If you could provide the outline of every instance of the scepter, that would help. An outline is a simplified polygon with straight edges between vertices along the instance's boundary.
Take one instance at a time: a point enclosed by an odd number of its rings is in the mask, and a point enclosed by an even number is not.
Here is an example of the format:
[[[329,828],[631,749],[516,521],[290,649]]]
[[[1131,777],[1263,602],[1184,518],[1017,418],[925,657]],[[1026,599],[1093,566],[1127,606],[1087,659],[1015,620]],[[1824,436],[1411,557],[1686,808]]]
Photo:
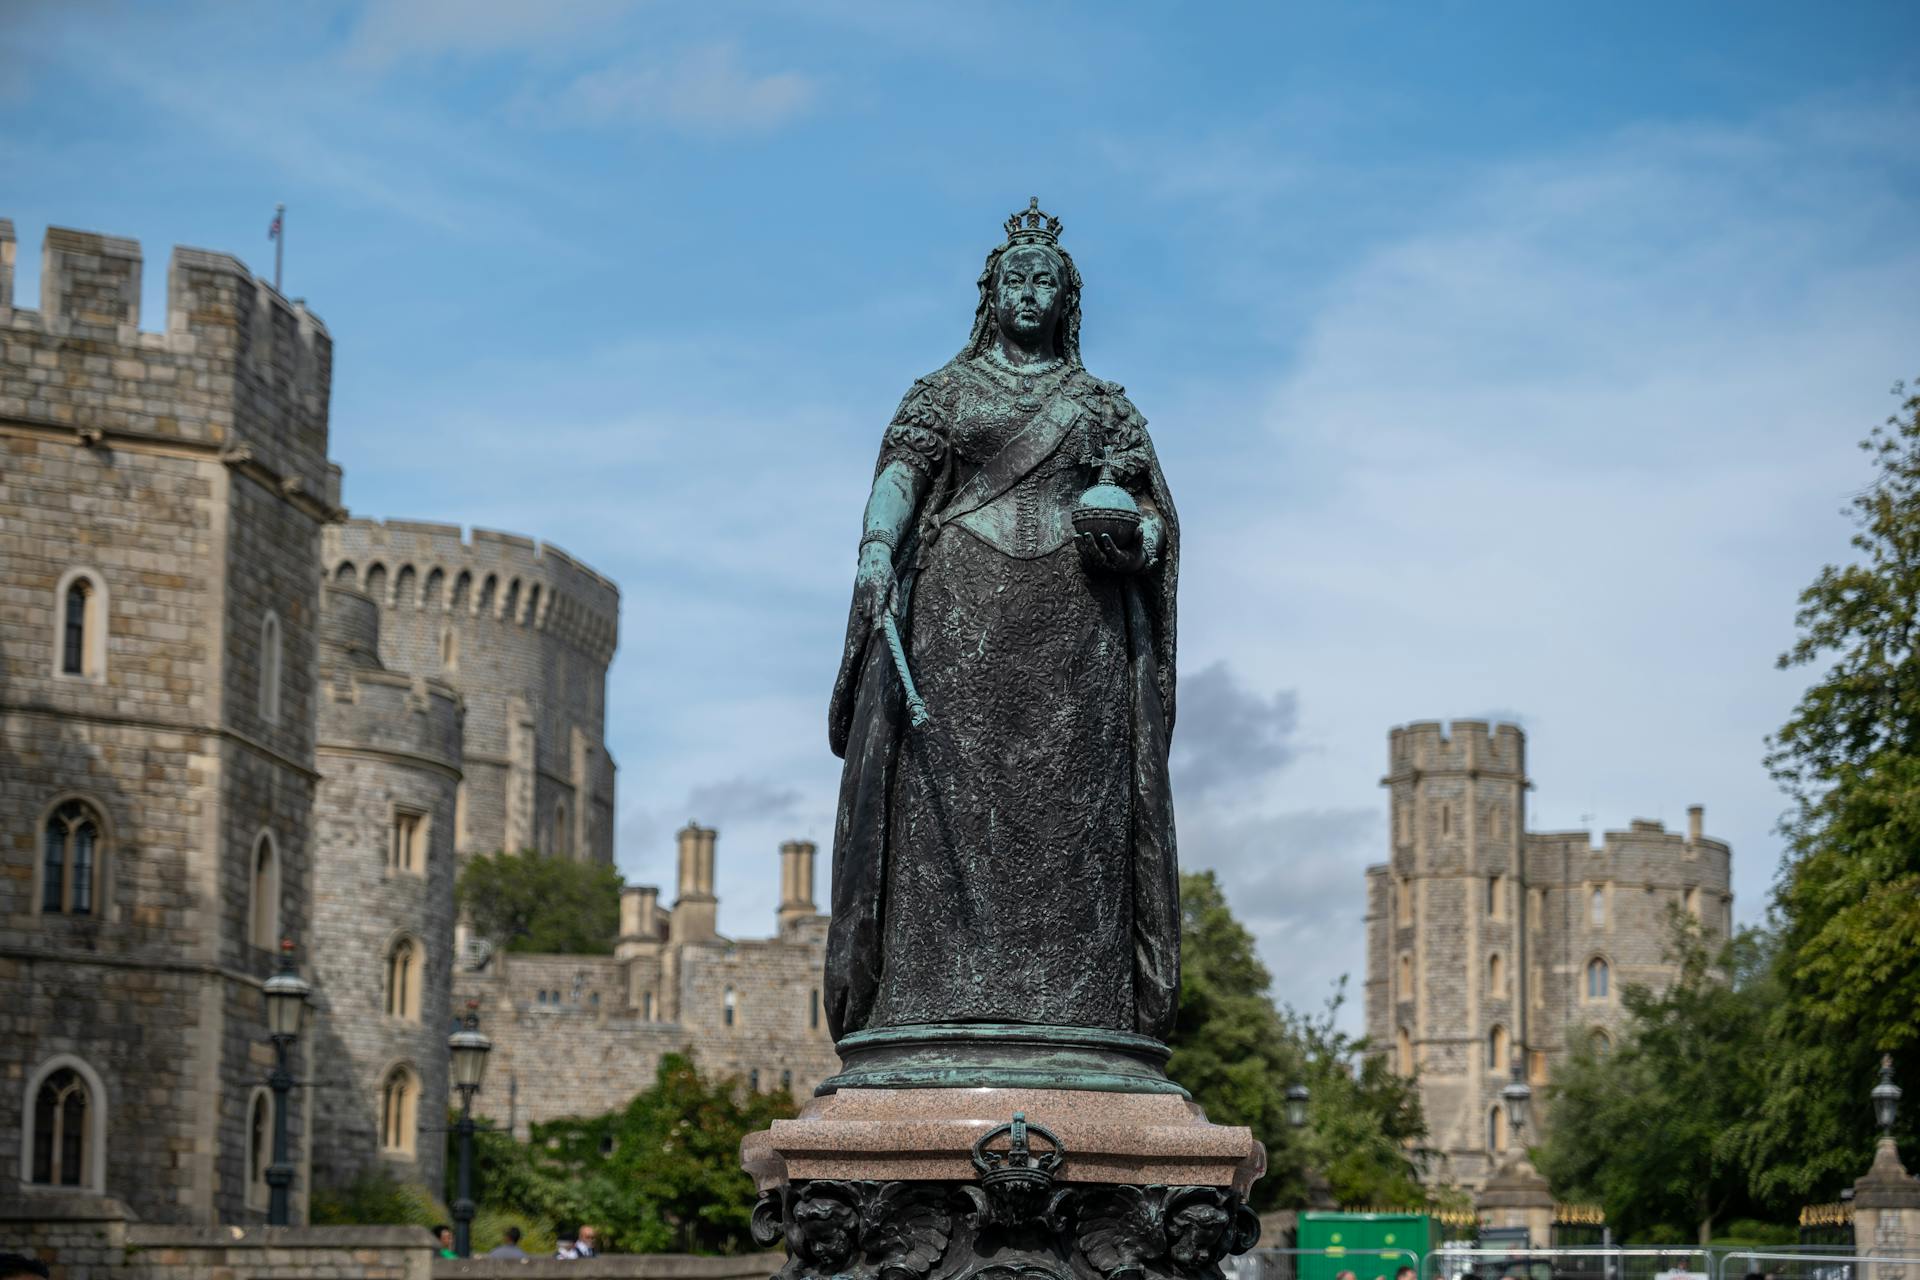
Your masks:
[[[910,727],[918,729],[930,720],[930,713],[924,700],[918,692],[908,665],[908,661],[891,607],[882,605],[882,625],[893,662],[901,683],[910,712]]]

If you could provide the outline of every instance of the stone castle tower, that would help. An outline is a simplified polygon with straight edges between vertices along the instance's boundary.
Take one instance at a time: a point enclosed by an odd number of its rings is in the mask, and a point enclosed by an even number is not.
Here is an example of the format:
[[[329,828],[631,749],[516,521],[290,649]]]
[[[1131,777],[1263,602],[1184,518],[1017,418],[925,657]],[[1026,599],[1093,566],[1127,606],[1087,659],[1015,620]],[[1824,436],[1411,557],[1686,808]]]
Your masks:
[[[38,310],[15,305],[13,226],[0,219],[0,1001],[8,1026],[0,1050],[0,1196],[62,1187],[114,1195],[150,1222],[262,1221],[270,1050],[260,989],[283,934],[310,938],[319,593],[321,527],[338,517],[337,475],[326,460],[332,343],[321,321],[224,254],[177,247],[168,263],[163,328],[141,329],[143,256],[136,241],[54,227],[43,240]],[[290,1100],[296,1142],[313,1127],[305,1091]],[[295,1211],[304,1213],[305,1174],[296,1180]],[[311,1060],[294,1063],[296,1077],[311,1079]]]
[[[315,1095],[312,1171],[318,1185],[342,1186],[382,1159],[426,1186],[440,1187],[444,1145],[438,1133],[448,1092],[448,1034],[454,952],[454,816],[462,763],[463,707],[457,691],[442,680],[389,672],[380,661],[380,612],[371,597],[329,584],[322,589],[317,750],[321,775],[316,809],[313,872]]]
[[[613,862],[615,766],[605,747],[605,677],[617,643],[618,587],[560,550],[517,535],[477,529],[466,542],[458,525],[355,519],[326,529],[324,559],[329,582],[362,590],[380,609],[380,660],[391,671],[446,680],[461,691],[466,704],[463,780],[452,826],[457,855],[536,849],[549,855]]]
[[[1367,869],[1367,1032],[1372,1044],[1418,1083],[1433,1145],[1445,1162],[1434,1174],[1474,1189],[1504,1157],[1510,1143],[1498,1097],[1516,1064],[1538,1090],[1579,1037],[1604,1052],[1625,1021],[1619,991],[1625,982],[1660,987],[1675,976],[1668,954],[1675,911],[1690,914],[1714,937],[1731,932],[1730,850],[1702,834],[1703,810],[1690,808],[1687,834],[1670,833],[1658,822],[1638,820],[1593,848],[1586,832],[1527,832],[1525,738],[1517,726],[1460,719],[1448,729],[1433,721],[1393,729],[1389,738],[1390,860]],[[1536,1091],[1536,1122],[1551,1123]]]

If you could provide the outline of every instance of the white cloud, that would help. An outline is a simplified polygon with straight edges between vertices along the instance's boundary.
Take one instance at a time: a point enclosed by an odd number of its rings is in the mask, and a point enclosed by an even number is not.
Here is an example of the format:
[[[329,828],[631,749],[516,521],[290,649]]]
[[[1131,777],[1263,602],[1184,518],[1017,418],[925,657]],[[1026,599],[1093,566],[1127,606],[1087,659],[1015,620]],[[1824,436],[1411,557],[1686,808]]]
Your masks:
[[[1884,127],[1849,135],[1825,109],[1758,122],[1750,129],[1637,129],[1585,150],[1462,176],[1415,229],[1376,246],[1325,287],[1294,358],[1255,406],[1271,460],[1252,487],[1232,475],[1252,459],[1195,456],[1198,474],[1183,469],[1183,639],[1190,664],[1224,656],[1253,683],[1298,687],[1306,752],[1253,805],[1278,819],[1309,807],[1379,814],[1385,731],[1394,723],[1514,706],[1527,713],[1535,827],[1620,826],[1636,814],[1680,822],[1687,802],[1705,801],[1709,830],[1734,842],[1739,915],[1758,918],[1778,855],[1772,824],[1782,805],[1760,762],[1762,735],[1779,723],[1801,685],[1770,666],[1790,637],[1794,596],[1822,560],[1844,555],[1846,527],[1834,511],[1864,476],[1852,441],[1886,413],[1885,389],[1920,349],[1920,258],[1893,229],[1910,214]],[[1244,855],[1222,867],[1236,905],[1244,900],[1283,998],[1317,1004],[1328,968],[1362,973],[1362,867],[1382,855],[1376,844],[1327,843],[1265,873]],[[1302,902],[1324,901],[1328,914],[1271,911],[1293,878]],[[1210,484],[1237,497],[1225,505],[1202,498]]]
[[[552,94],[534,99],[528,113],[551,121],[615,126],[664,125],[695,133],[732,134],[767,132],[810,110],[820,89],[817,80],[794,69],[761,73],[747,69],[733,45],[717,44],[693,49],[665,63],[625,62],[581,73]]]

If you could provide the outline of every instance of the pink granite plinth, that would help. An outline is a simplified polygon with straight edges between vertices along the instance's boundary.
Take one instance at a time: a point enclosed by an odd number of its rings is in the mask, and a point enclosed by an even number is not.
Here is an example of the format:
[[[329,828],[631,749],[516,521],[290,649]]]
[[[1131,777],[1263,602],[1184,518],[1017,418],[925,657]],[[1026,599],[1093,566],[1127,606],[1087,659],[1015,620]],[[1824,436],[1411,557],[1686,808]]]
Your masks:
[[[749,1135],[741,1145],[741,1162],[762,1192],[786,1183],[814,1179],[972,1182],[978,1175],[971,1162],[972,1145],[982,1135],[1023,1111],[1029,1124],[1045,1127],[1059,1138],[1066,1159],[1057,1180],[1068,1183],[1149,1184],[1222,1187],[1243,1196],[1265,1169],[1265,1151],[1246,1127],[1211,1125],[1198,1105],[1178,1095],[1011,1088],[846,1089],[812,1100],[796,1119],[775,1121],[770,1129]]]

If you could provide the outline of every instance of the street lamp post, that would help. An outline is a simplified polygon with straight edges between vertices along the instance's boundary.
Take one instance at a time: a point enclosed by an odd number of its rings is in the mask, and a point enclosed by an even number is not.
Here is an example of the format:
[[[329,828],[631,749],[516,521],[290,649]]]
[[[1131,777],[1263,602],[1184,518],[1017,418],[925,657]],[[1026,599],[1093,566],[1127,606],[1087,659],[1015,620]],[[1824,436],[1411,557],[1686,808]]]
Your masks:
[[[1310,1161],[1305,1167],[1303,1175],[1306,1186],[1306,1208],[1316,1210],[1337,1209],[1338,1203],[1326,1178]],[[1287,1124],[1297,1133],[1303,1133],[1307,1126],[1310,1091],[1304,1083],[1296,1082],[1287,1087],[1284,1093],[1284,1113]]]
[[[1288,1125],[1295,1130],[1304,1128],[1307,1122],[1307,1111],[1310,1093],[1306,1085],[1302,1083],[1294,1083],[1285,1090],[1285,1114]]]
[[[1903,1092],[1900,1087],[1893,1083],[1892,1074],[1893,1070],[1891,1055],[1887,1054],[1882,1057],[1878,1084],[1870,1091],[1877,1121],[1883,1136],[1890,1137],[1897,1114],[1899,1102]]]
[[[491,1043],[478,1029],[477,1002],[469,1001],[463,1025],[448,1039],[454,1084],[461,1097],[461,1112],[456,1127],[458,1139],[458,1166],[456,1198],[451,1208],[454,1223],[456,1255],[463,1258],[471,1256],[470,1231],[476,1207],[472,1198],[472,1151],[475,1126],[471,1112],[473,1098],[480,1089]]]
[[[280,967],[264,984],[268,1028],[276,1055],[275,1068],[268,1082],[276,1100],[271,1162],[264,1176],[270,1190],[269,1225],[289,1225],[289,1190],[294,1175],[289,1152],[289,1095],[293,1082],[288,1063],[289,1052],[300,1031],[303,1012],[312,988],[298,975],[293,958],[294,945],[291,939],[282,939]]]
[[[1507,1116],[1512,1146],[1524,1156],[1525,1149],[1521,1136],[1529,1120],[1532,1091],[1524,1079],[1521,1064],[1516,1059],[1511,1070],[1511,1082],[1502,1089],[1501,1098]]]

